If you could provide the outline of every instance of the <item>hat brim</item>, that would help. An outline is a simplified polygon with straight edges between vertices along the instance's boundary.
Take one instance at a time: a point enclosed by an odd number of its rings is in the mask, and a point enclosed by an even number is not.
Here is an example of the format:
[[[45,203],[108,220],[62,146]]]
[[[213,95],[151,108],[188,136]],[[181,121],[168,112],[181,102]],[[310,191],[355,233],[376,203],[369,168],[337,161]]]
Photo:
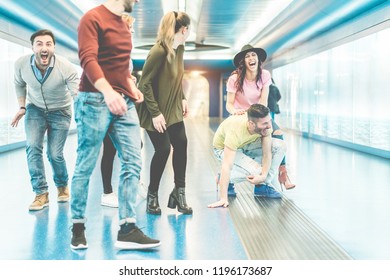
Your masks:
[[[258,58],[261,62],[264,62],[266,60],[267,56],[267,54],[265,50],[261,48],[252,48],[240,52],[236,54],[233,60],[233,63],[236,68],[238,67],[239,63],[245,56],[247,52],[254,52],[257,54]]]

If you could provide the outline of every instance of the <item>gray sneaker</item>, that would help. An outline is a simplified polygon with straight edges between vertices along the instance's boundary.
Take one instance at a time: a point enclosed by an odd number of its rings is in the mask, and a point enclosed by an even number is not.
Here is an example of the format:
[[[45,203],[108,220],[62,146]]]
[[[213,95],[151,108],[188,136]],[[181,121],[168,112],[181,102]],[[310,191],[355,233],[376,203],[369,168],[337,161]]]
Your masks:
[[[130,226],[129,224],[121,225],[121,229],[118,233],[118,237],[116,242],[114,246],[119,249],[128,250],[147,249],[157,247],[161,245],[161,242],[158,240],[152,239],[147,236],[136,226]]]
[[[85,236],[85,227],[83,223],[74,223],[72,229],[72,238],[70,247],[75,250],[84,249],[88,248],[88,245]]]

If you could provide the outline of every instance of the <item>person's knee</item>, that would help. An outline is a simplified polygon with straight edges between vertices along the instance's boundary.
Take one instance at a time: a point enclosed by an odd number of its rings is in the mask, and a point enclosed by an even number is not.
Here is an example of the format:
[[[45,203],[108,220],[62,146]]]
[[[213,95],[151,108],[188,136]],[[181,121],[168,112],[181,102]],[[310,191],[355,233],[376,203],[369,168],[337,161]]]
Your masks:
[[[165,157],[168,158],[171,150],[171,146],[169,145],[160,145],[157,147],[155,147],[155,154],[161,157]]]
[[[52,147],[48,146],[47,149],[47,156],[49,160],[49,161],[60,162],[64,161],[64,159],[63,150],[55,147]]]
[[[44,147],[40,144],[36,143],[27,143],[26,147],[26,151],[28,155],[37,154],[42,154],[43,148]]]
[[[187,140],[181,142],[179,143],[174,144],[176,145],[171,145],[173,146],[173,150],[176,152],[182,153],[186,153],[187,149]]]
[[[279,151],[285,153],[287,148],[286,142],[282,140],[277,138],[273,138],[272,141],[272,152],[275,153]]]

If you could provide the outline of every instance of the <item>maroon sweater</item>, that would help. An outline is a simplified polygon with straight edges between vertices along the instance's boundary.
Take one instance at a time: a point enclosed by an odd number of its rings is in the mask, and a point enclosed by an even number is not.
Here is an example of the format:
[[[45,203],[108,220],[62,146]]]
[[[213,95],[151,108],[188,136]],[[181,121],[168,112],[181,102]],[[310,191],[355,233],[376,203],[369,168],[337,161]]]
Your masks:
[[[121,16],[116,15],[109,11],[103,4],[86,13],[81,19],[78,29],[78,39],[80,63],[83,70],[79,87],[80,91],[89,92],[99,92],[93,85],[97,80],[104,77],[115,90],[125,94],[134,99],[135,97],[131,91],[128,79],[130,76],[129,67],[130,55],[132,48],[131,34],[128,25],[122,20]]]

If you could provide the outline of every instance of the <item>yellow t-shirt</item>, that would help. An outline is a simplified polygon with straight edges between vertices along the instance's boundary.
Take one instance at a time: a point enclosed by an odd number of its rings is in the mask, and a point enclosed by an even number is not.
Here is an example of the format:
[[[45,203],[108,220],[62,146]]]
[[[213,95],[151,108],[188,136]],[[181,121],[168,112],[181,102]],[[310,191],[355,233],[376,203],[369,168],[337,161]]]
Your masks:
[[[213,141],[213,146],[218,149],[223,149],[225,146],[233,150],[237,150],[261,137],[261,135],[257,134],[249,134],[247,127],[248,118],[246,113],[242,115],[234,115],[229,117],[222,122],[218,128],[214,136]],[[269,135],[272,131],[272,129],[269,129]]]

